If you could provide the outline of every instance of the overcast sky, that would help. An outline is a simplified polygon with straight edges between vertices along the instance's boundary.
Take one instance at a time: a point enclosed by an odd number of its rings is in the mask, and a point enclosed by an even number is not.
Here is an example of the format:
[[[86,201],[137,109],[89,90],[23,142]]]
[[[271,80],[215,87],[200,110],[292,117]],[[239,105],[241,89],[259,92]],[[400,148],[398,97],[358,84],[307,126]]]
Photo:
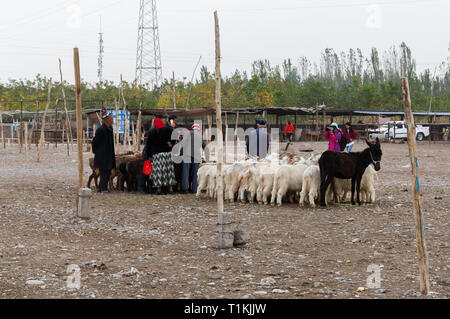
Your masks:
[[[329,46],[338,52],[360,47],[367,56],[373,46],[381,51],[405,41],[411,48],[419,70],[426,68],[432,69],[449,55],[450,27],[450,0],[274,0],[165,0],[157,2],[164,77],[171,77],[172,71],[180,81],[185,77],[190,79],[198,59],[202,55],[202,64],[214,69],[214,34],[213,11],[218,9],[220,22],[223,60],[222,73],[229,76],[235,69],[250,70],[251,62],[260,58],[268,58],[274,66],[287,57],[296,61],[302,55],[319,62],[321,51]],[[37,73],[58,79],[58,57],[62,57],[64,78],[73,83],[73,66],[72,49],[78,45],[81,55],[82,78],[91,82],[97,81],[98,34],[101,14],[105,43],[104,78],[117,82],[122,72],[126,81],[133,81],[135,73],[139,0],[38,0],[2,1],[0,16],[0,81],[4,82],[11,78],[34,78]]]

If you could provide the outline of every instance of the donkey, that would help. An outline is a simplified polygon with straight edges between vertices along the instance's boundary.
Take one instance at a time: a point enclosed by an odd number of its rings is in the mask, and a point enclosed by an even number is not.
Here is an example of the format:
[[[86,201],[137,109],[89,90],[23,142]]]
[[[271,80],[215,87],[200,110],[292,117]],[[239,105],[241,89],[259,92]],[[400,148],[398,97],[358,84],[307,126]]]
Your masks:
[[[319,161],[321,176],[320,198],[322,207],[326,207],[326,203],[325,199],[326,191],[330,184],[334,186],[334,178],[343,179],[352,179],[352,205],[356,204],[354,199],[355,189],[355,185],[357,190],[357,202],[361,206],[360,195],[361,181],[365,171],[369,165],[373,164],[376,171],[380,171],[381,165],[382,150],[381,149],[380,141],[377,137],[375,143],[371,143],[366,138],[366,142],[369,147],[362,152],[356,153],[341,153],[329,151],[325,152]]]

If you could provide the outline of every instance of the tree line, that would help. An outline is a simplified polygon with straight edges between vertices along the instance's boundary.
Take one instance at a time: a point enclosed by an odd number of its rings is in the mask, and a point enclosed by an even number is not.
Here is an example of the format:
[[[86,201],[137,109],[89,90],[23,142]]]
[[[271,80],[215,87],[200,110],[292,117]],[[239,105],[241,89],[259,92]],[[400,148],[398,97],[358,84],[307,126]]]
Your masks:
[[[402,110],[401,77],[408,77],[412,96],[413,110],[427,111],[431,103],[433,111],[450,110],[450,46],[448,57],[434,68],[418,72],[411,49],[404,43],[398,46],[393,46],[381,53],[373,47],[369,56],[364,56],[360,49],[350,49],[346,52],[337,52],[330,48],[324,49],[318,62],[314,62],[303,56],[296,61],[287,58],[281,65],[273,65],[267,60],[253,61],[250,73],[238,70],[222,78],[222,103],[224,108],[271,107],[308,107],[325,104],[328,108],[347,110]],[[174,108],[174,96],[177,108],[184,109],[188,105],[192,109],[215,106],[215,75],[204,65],[200,70],[200,78],[192,83],[167,79],[158,87],[150,89],[148,85],[141,86],[134,83],[122,82],[124,96],[129,107],[146,109],[155,108]],[[0,102],[3,110],[15,110],[20,107],[20,103],[5,103],[11,101],[46,99],[49,82],[49,78],[38,75],[32,80],[10,80],[6,83],[0,83]],[[82,81],[83,100],[104,100],[118,98],[119,86],[110,81],[92,84]],[[75,87],[68,83],[64,83],[68,100],[75,98]],[[52,99],[63,99],[58,83],[53,84]],[[36,106],[27,103],[24,108],[32,112]],[[71,109],[76,106],[68,104]]]

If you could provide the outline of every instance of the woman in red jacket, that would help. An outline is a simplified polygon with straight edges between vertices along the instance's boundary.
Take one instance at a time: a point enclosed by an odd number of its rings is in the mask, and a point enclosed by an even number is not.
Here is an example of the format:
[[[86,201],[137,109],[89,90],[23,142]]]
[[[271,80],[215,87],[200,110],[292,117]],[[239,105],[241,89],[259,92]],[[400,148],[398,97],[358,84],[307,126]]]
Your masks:
[[[352,123],[347,123],[343,133],[347,140],[347,144],[346,149],[349,154],[352,150],[354,146],[354,142],[356,139],[356,133],[351,124]]]
[[[292,142],[292,138],[294,133],[295,132],[294,127],[291,122],[292,121],[288,121],[288,124],[286,125],[284,134],[285,136],[289,141],[290,142]]]

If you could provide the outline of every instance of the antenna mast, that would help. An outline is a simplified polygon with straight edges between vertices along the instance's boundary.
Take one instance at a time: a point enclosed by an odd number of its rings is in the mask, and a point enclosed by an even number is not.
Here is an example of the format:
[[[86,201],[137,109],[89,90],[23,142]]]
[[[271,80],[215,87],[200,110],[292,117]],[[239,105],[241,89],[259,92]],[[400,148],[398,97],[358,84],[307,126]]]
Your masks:
[[[103,81],[103,61],[104,47],[103,34],[102,30],[102,26],[101,15],[100,18],[100,24],[99,43],[99,48],[98,67],[98,77],[99,83],[102,83]]]

